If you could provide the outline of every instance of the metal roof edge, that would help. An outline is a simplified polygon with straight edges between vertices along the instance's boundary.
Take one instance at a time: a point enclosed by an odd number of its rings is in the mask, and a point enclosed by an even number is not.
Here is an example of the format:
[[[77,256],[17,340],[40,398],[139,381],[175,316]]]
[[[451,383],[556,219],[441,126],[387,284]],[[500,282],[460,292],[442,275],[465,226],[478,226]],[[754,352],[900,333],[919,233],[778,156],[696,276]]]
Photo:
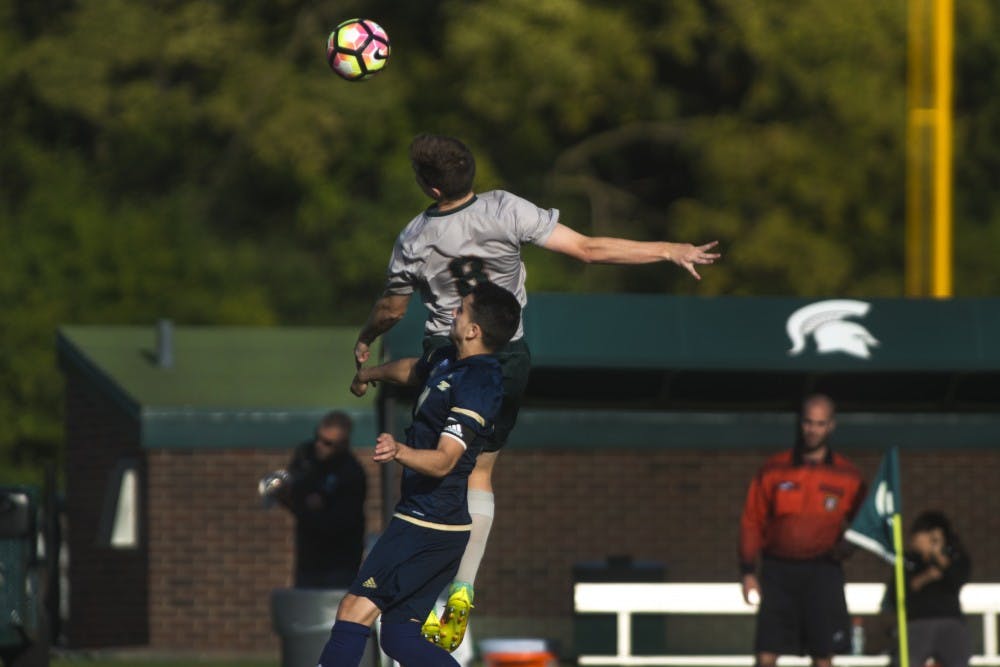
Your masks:
[[[509,443],[513,451],[524,449],[589,449],[608,448],[667,449],[771,449],[789,447],[794,443],[797,418],[792,412],[674,412],[622,410],[564,409],[522,409]],[[836,431],[830,441],[834,448],[857,450],[897,445],[906,450],[931,449],[976,449],[1000,447],[1000,413],[936,413],[856,412],[838,414]]]
[[[308,438],[314,431],[319,420],[328,412],[330,408],[283,409],[157,407],[144,407],[141,412],[141,445],[146,449],[289,448]],[[365,446],[365,439],[370,438],[373,446],[378,422],[375,406],[364,408],[342,409],[354,420],[353,439],[358,446]]]

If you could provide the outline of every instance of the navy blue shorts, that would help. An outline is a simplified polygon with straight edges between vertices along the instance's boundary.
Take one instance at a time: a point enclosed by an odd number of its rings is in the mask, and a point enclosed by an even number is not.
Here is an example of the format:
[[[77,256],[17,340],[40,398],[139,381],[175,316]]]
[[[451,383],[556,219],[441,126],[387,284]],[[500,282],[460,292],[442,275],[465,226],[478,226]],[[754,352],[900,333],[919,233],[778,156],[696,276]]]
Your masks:
[[[825,560],[799,561],[780,560],[764,557],[761,570],[761,604],[758,612],[755,647],[757,652],[767,652],[782,655],[807,655],[821,658],[850,651],[850,622],[844,594],[844,575],[839,563]]]
[[[469,538],[469,531],[445,531],[419,526],[394,517],[363,563],[350,589],[351,593],[371,600],[382,611],[382,621],[390,623],[423,622],[434,605],[439,594],[454,578]]]

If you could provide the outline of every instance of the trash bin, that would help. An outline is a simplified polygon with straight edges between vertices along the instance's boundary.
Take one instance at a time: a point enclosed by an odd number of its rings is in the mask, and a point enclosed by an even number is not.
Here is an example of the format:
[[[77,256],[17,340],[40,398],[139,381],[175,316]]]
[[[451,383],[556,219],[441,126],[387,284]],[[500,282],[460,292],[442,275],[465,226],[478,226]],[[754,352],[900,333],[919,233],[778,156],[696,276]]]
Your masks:
[[[282,667],[316,667],[320,655],[327,641],[336,618],[336,611],[347,590],[305,589],[273,589],[271,599],[272,627],[281,640]],[[367,646],[361,663],[362,667],[376,667],[378,663],[378,650],[373,636]]]
[[[548,640],[542,639],[497,638],[482,640],[479,645],[484,667],[558,667],[558,658],[550,648]]]
[[[652,561],[633,560],[632,556],[622,555],[607,556],[606,561],[587,561],[574,564],[572,572],[574,583],[654,583],[666,581],[666,569],[663,563]],[[574,649],[577,655],[612,655],[616,653],[617,622],[614,614],[576,614],[573,621]],[[633,614],[631,643],[633,655],[663,655],[666,651],[666,616],[658,614]]]

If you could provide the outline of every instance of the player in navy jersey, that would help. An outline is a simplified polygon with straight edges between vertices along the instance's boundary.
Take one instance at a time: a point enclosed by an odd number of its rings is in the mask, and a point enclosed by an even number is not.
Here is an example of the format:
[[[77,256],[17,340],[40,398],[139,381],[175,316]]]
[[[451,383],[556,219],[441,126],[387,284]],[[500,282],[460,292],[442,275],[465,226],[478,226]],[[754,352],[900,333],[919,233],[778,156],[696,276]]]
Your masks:
[[[424,384],[415,406],[405,445],[386,432],[378,436],[373,459],[381,464],[394,460],[404,465],[400,498],[391,521],[363,564],[339,608],[330,638],[320,658],[319,667],[356,667],[360,662],[372,623],[381,615],[381,644],[384,652],[406,667],[458,666],[449,652],[423,639],[420,628],[440,591],[454,578],[467,543],[471,526],[466,487],[485,437],[490,434],[503,398],[503,375],[494,352],[504,346],[519,327],[520,307],[514,294],[488,281],[475,286],[456,308],[450,330],[452,345],[440,347],[424,357],[402,359],[359,370],[354,389],[360,392],[368,382],[383,381],[409,385]]]
[[[489,279],[513,293],[523,308],[527,306],[526,271],[521,255],[521,245],[533,244],[587,263],[630,264],[672,262],[698,279],[697,265],[713,264],[720,254],[713,252],[716,242],[698,245],[657,241],[641,242],[618,238],[585,236],[560,223],[559,210],[539,208],[532,202],[502,190],[474,192],[475,158],[463,142],[447,136],[419,135],[411,143],[410,157],[419,187],[436,202],[411,220],[398,236],[389,263],[385,288],[358,336],[354,356],[359,367],[369,359],[371,344],[404,317],[411,294],[418,293],[428,312],[424,340],[425,353],[445,343],[452,311],[470,285]],[[452,650],[461,643],[473,599],[473,586],[493,520],[494,501],[491,477],[499,452],[514,427],[530,370],[530,355],[520,324],[510,343],[498,352],[504,374],[505,394],[494,432],[488,439],[469,481],[469,501],[473,519],[471,536],[439,628],[436,614],[428,619],[427,637]]]

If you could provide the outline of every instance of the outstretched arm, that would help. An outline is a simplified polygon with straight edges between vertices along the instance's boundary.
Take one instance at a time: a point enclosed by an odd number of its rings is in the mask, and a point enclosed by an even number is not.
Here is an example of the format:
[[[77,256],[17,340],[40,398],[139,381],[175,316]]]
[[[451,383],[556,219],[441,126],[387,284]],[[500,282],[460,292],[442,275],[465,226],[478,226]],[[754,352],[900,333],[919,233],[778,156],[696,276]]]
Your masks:
[[[710,251],[717,245],[717,241],[697,246],[686,243],[656,242],[644,242],[608,237],[589,237],[579,233],[564,225],[558,223],[543,245],[546,249],[561,253],[587,263],[630,264],[642,264],[666,261],[670,261],[685,269],[697,279],[701,279],[694,265],[714,263],[721,255]]]
[[[352,382],[350,389],[356,396],[362,396],[366,393],[369,383],[384,381],[400,385],[413,386],[419,383],[420,379],[416,371],[416,367],[419,359],[415,357],[410,357],[391,361],[377,366],[359,368]]]
[[[356,364],[358,368],[370,358],[370,346],[375,339],[389,330],[402,319],[405,314],[410,297],[410,295],[383,294],[375,303],[367,321],[359,333],[354,353]]]

